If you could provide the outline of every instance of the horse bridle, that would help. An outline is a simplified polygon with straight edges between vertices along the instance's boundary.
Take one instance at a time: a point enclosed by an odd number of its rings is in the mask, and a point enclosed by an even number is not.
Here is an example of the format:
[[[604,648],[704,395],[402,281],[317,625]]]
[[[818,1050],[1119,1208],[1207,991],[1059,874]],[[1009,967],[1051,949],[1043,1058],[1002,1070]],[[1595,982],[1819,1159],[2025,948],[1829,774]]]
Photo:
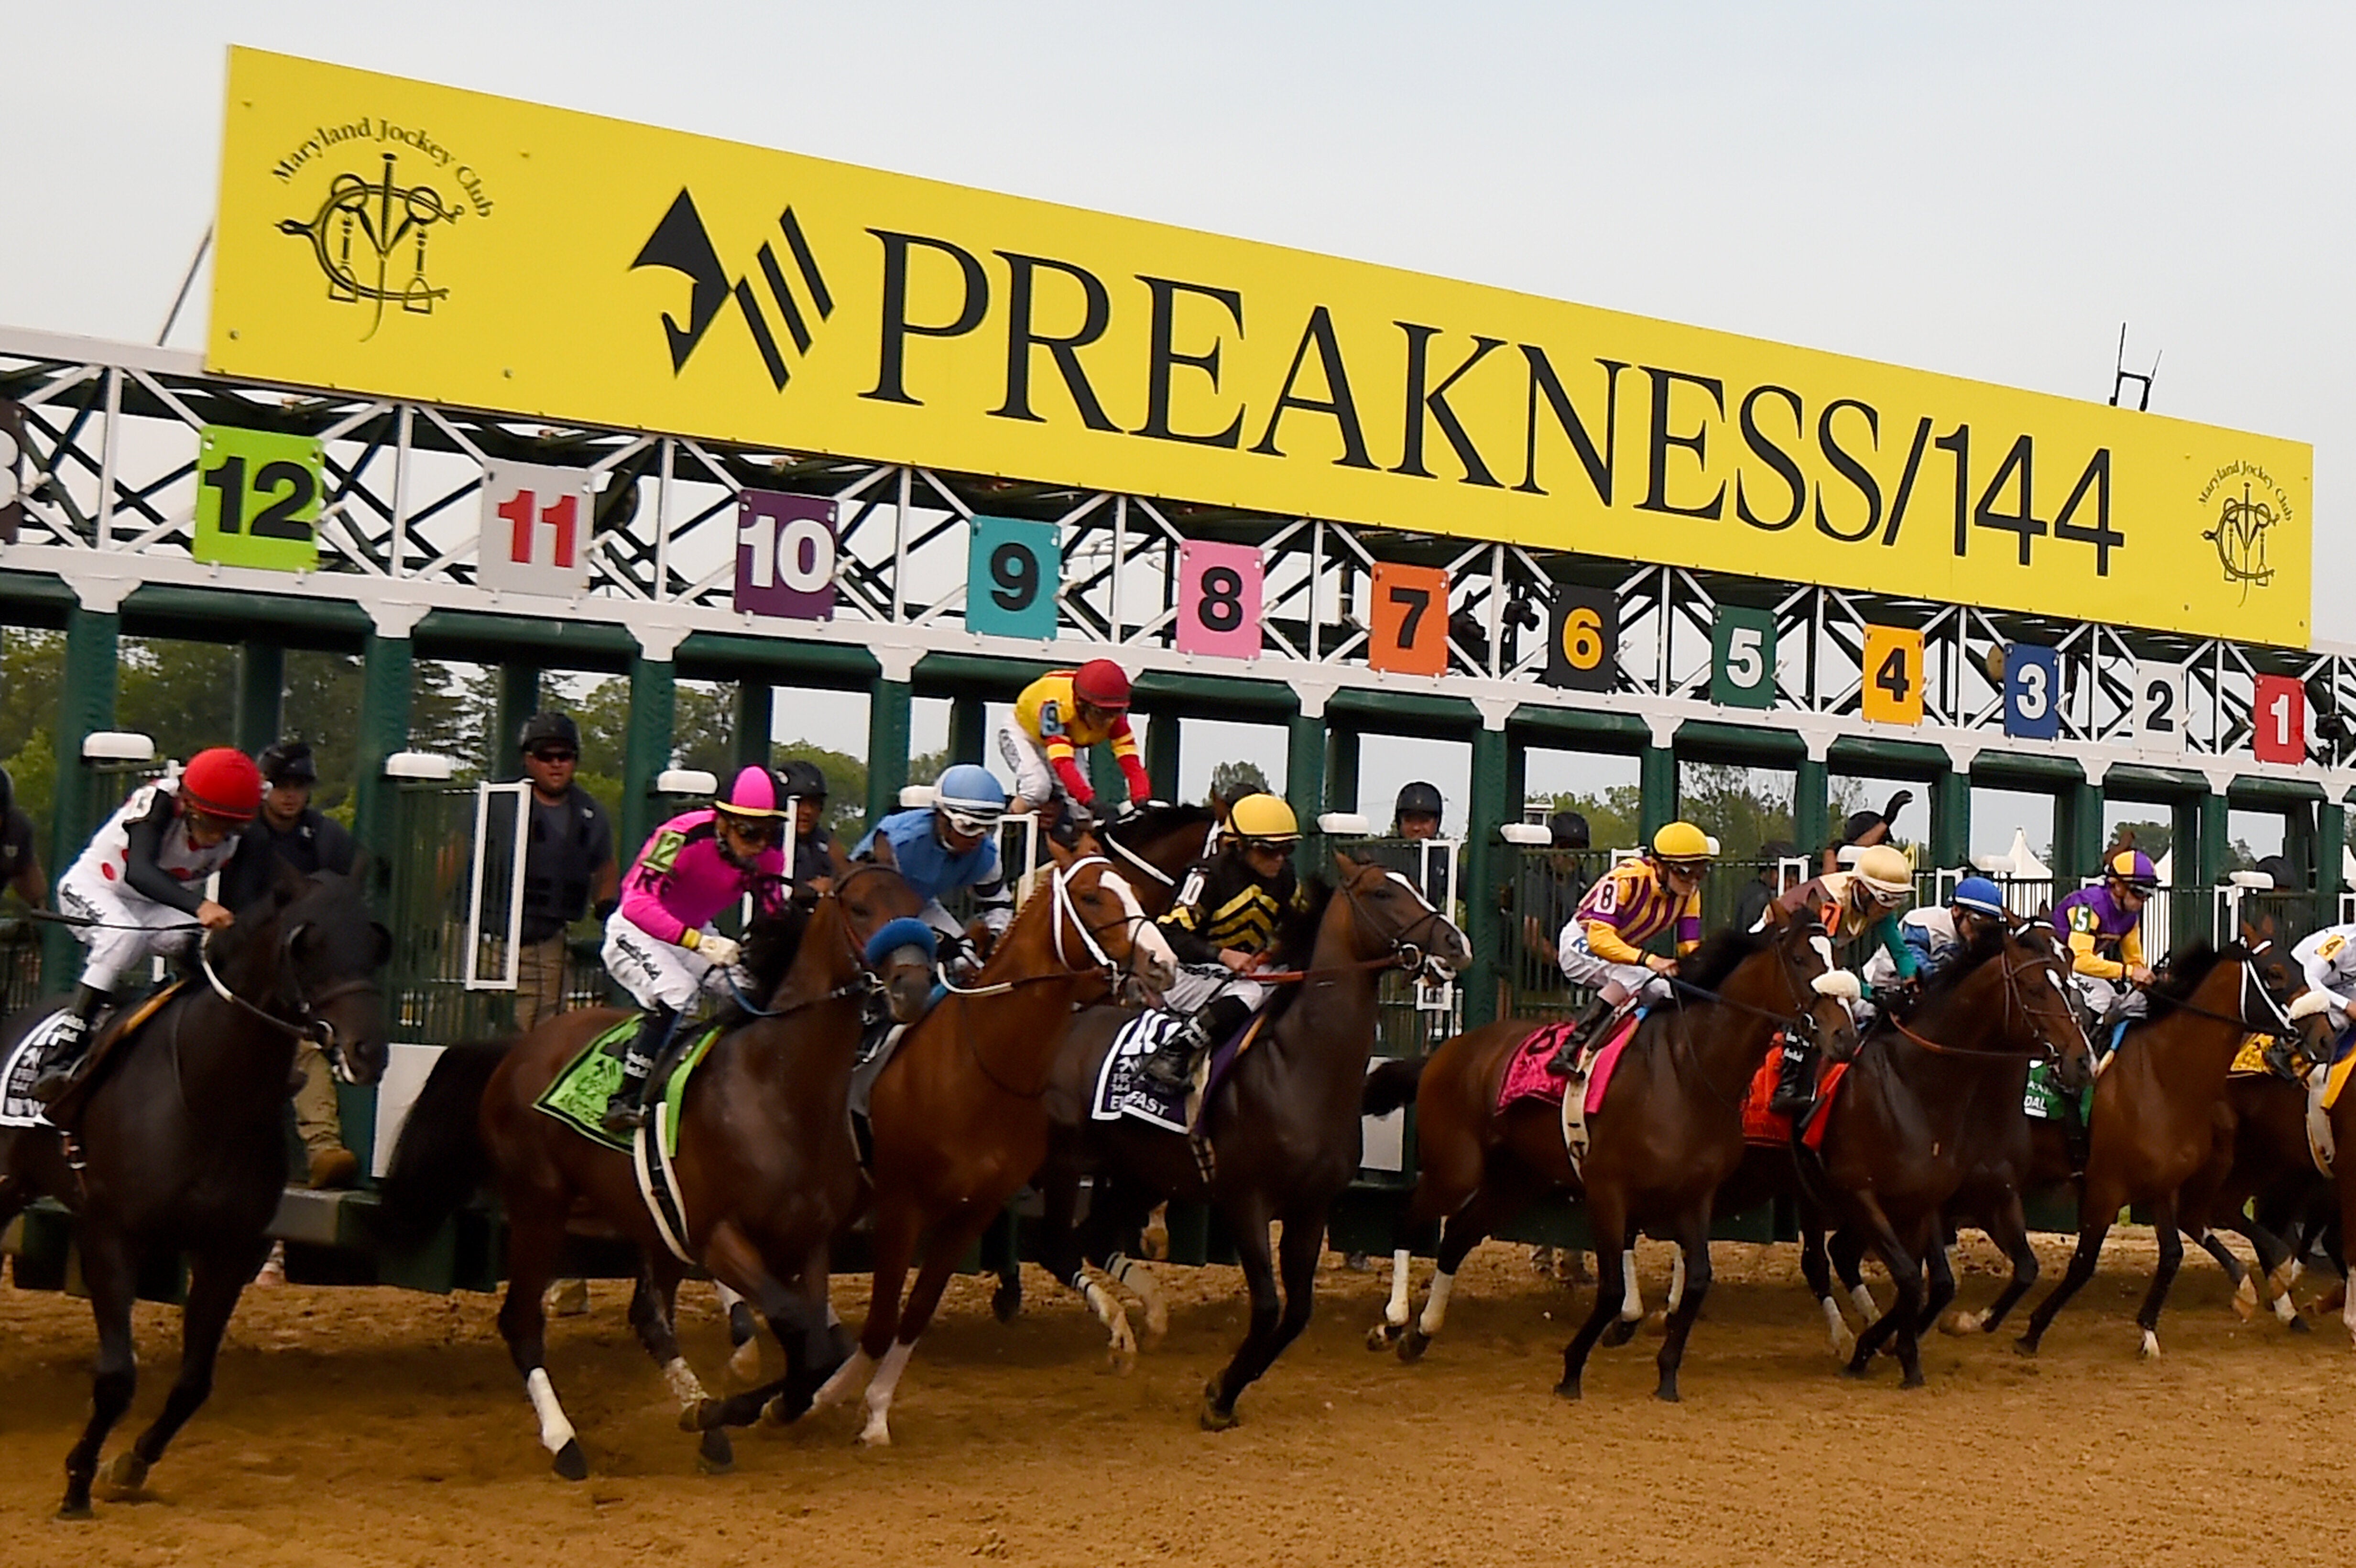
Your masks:
[[[2284,1007],[2256,977],[2256,957],[2275,944],[2270,937],[2248,947],[2244,957],[2236,961],[2242,971],[2237,986],[2237,1015],[2229,1016],[2195,1006],[2188,1000],[2167,999],[2170,1010],[2187,1012],[2278,1040],[2294,1040],[2298,1033],[2297,1025],[2289,1019]],[[2254,986],[2272,1021],[2270,1025],[2252,1020],[2248,1015],[2247,997]]]
[[[241,997],[220,977],[210,960],[209,930],[198,944],[198,968],[209,989],[221,1000],[300,1041],[311,1041],[325,1054],[336,1077],[348,1083],[357,1081],[331,1021],[317,1010],[324,1006],[354,995],[368,995],[381,999],[381,989],[367,975],[337,983],[316,993],[305,993],[292,950],[295,940],[309,923],[297,923],[278,944],[290,981],[295,1021],[290,1022]]]
[[[1385,877],[1408,891],[1425,912],[1387,937],[1391,951],[1383,962],[1410,974],[1437,965],[1440,960],[1415,939],[1437,922],[1447,926],[1469,950],[1469,944],[1462,933],[1404,873],[1384,867]],[[1355,928],[1383,941],[1387,936],[1366,912],[1351,880],[1344,880],[1340,890],[1348,903]]]
[[[1801,1033],[1811,1047],[1820,1051],[1826,1049],[1811,1004],[1803,1003],[1794,1013],[1788,1014],[1735,999],[1673,976],[1662,976],[1668,984],[1681,1011],[1687,996],[1697,997],[1711,1004],[1764,1018],[1783,1029]],[[1769,944],[1785,979],[1796,996],[1806,997],[1814,992],[1814,977],[1801,977],[1791,955],[1784,951],[1784,934],[1771,932]],[[1723,1104],[1740,1104],[1742,1089],[1731,1095],[1723,1093],[1694,1052],[1688,1040],[1686,1053],[1708,1091]],[[1812,917],[1801,934],[1811,944],[1829,937],[1820,920]],[[1829,966],[1825,973],[1831,974],[1837,965]]]
[[[2034,970],[2044,970],[2061,996],[2066,998],[2069,991],[2056,955],[2049,950],[2036,953],[2019,965],[2011,964],[2002,952],[1997,954],[1998,972],[2004,985],[2007,1031],[2015,1008],[2032,1024],[2031,1031],[2040,1050],[2024,1051],[1950,1046],[1935,1041],[1908,1027],[1904,1021],[1891,1015],[1889,1020],[1897,1032],[1920,1048],[1939,1055],[2008,1060],[2022,1058],[2058,1062],[2064,1060],[2065,1051],[2052,1038],[2019,990],[2019,977]],[[2006,940],[2029,945],[2020,937],[2025,927],[2013,927],[2006,932]],[[2092,1049],[2066,1000],[2063,1008],[2079,1031],[2081,1044]]]
[[[735,984],[734,975],[726,976],[734,999],[748,1016],[764,1020],[788,1017],[821,1005],[852,996],[872,997],[883,993],[886,987],[862,944],[854,940],[848,919],[844,920],[841,933],[845,954],[853,963],[854,978],[820,995],[776,1008],[765,1008],[755,1005]],[[861,861],[851,868],[837,885],[829,888],[821,899],[837,899],[861,874],[894,870],[878,862]]]

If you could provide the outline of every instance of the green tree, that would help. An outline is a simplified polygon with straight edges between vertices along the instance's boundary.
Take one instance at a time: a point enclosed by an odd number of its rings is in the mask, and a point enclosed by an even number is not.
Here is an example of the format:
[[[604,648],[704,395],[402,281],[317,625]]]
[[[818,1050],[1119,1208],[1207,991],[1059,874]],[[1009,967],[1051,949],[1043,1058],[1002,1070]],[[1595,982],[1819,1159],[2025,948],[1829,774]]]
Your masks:
[[[1775,775],[1738,766],[1703,765],[1689,769],[1681,782],[1680,816],[1719,839],[1721,858],[1730,860],[1754,860],[1762,845],[1771,840],[1793,838],[1792,792],[1788,781],[1778,787]]]
[[[911,756],[907,778],[910,784],[934,784],[950,764],[948,752],[945,748]]]
[[[1230,761],[1217,765],[1212,773],[1209,787],[1211,795],[1230,802],[1254,793],[1273,793],[1265,773],[1254,763],[1245,761]]]
[[[864,809],[869,769],[862,759],[802,740],[778,743],[772,748],[772,765],[792,759],[807,760],[817,765],[828,784],[828,807],[824,824],[847,846],[865,832],[869,825]]]
[[[1552,796],[1547,811],[1572,810],[1584,816],[1590,827],[1590,842],[1597,851],[1633,847],[1640,843],[1640,791],[1635,784],[1610,786],[1599,794],[1563,793]]]

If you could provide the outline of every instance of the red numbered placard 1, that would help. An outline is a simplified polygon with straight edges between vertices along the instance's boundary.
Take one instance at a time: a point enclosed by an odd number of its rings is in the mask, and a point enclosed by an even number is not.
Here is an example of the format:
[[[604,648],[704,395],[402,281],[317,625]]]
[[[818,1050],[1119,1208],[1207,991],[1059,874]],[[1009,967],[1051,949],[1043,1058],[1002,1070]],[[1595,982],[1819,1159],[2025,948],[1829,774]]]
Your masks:
[[[2261,763],[2297,765],[2306,761],[2306,693],[2300,681],[2295,677],[2276,675],[2259,675],[2254,677],[2251,717],[2253,754]]]
[[[1180,652],[1252,659],[1262,651],[1261,621],[1263,571],[1260,550],[1255,546],[1188,540],[1180,549],[1176,646]]]
[[[591,475],[583,469],[493,460],[485,464],[478,563],[478,584],[498,591],[569,597],[585,591],[589,583],[586,549],[590,541],[592,517]]]
[[[1377,561],[1370,574],[1367,663],[1376,669],[1397,673],[1436,677],[1446,673],[1450,581],[1443,569]]]

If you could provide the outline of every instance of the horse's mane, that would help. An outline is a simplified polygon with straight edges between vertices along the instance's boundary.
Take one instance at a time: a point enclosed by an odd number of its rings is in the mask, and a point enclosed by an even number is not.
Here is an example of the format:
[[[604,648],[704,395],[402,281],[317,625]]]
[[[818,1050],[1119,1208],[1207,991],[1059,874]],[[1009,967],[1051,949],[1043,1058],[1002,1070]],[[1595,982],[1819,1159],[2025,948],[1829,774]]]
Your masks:
[[[1774,932],[1743,932],[1729,926],[1709,936],[1695,953],[1679,963],[1678,977],[1690,985],[1708,990],[1717,991],[1742,963],[1769,947],[1774,940]]]
[[[1189,827],[1207,828],[1217,817],[1209,806],[1180,803],[1157,805],[1102,827],[1101,831],[1132,848],[1140,841]]]
[[[1338,888],[1321,875],[1313,874],[1301,883],[1306,896],[1301,908],[1285,912],[1269,952],[1274,968],[1303,971],[1311,965],[1319,929]],[[1275,987],[1275,993],[1266,1008],[1269,1029],[1306,987],[1301,984]]]
[[[742,963],[753,981],[745,995],[760,1003],[774,994],[793,964],[815,912],[814,906],[788,901],[782,909],[758,912],[744,933]],[[734,1024],[748,1016],[733,997],[723,1009]]]
[[[2147,990],[2148,1000],[2147,1018],[2155,1022],[2179,1005],[2187,1004],[2197,988],[2220,964],[2245,961],[2250,955],[2247,948],[2237,942],[2215,948],[2206,938],[2196,938],[2184,951],[2170,955],[2166,970],[2157,976]]]
[[[1985,929],[1923,982],[1916,1007],[1927,1007],[1959,990],[1980,965],[2001,953],[2008,934],[2002,928],[1991,925]]]

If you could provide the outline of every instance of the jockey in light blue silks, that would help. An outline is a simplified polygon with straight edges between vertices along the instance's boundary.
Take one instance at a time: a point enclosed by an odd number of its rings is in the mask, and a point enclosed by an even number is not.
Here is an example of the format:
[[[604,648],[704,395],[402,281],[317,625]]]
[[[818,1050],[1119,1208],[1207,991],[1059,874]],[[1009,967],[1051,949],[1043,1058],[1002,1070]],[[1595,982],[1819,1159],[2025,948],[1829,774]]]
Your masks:
[[[959,889],[971,889],[985,928],[993,941],[1001,935],[1013,918],[1013,901],[1002,876],[994,832],[1007,811],[1007,792],[993,775],[979,765],[960,764],[946,770],[937,784],[935,804],[886,816],[854,848],[853,859],[869,859],[879,836],[890,842],[900,875],[927,901],[921,918],[942,936],[942,961],[954,971],[976,969],[980,964],[968,946],[964,930],[940,901]]]
[[[2011,922],[1999,888],[1987,877],[1974,876],[1960,880],[1944,906],[1920,908],[1908,912],[1898,923],[1901,939],[1915,956],[1917,978],[1927,979],[1972,945],[1987,927],[2008,925]],[[1896,963],[1878,949],[1866,963],[1863,977],[1868,987],[1879,990],[1897,984]]]

